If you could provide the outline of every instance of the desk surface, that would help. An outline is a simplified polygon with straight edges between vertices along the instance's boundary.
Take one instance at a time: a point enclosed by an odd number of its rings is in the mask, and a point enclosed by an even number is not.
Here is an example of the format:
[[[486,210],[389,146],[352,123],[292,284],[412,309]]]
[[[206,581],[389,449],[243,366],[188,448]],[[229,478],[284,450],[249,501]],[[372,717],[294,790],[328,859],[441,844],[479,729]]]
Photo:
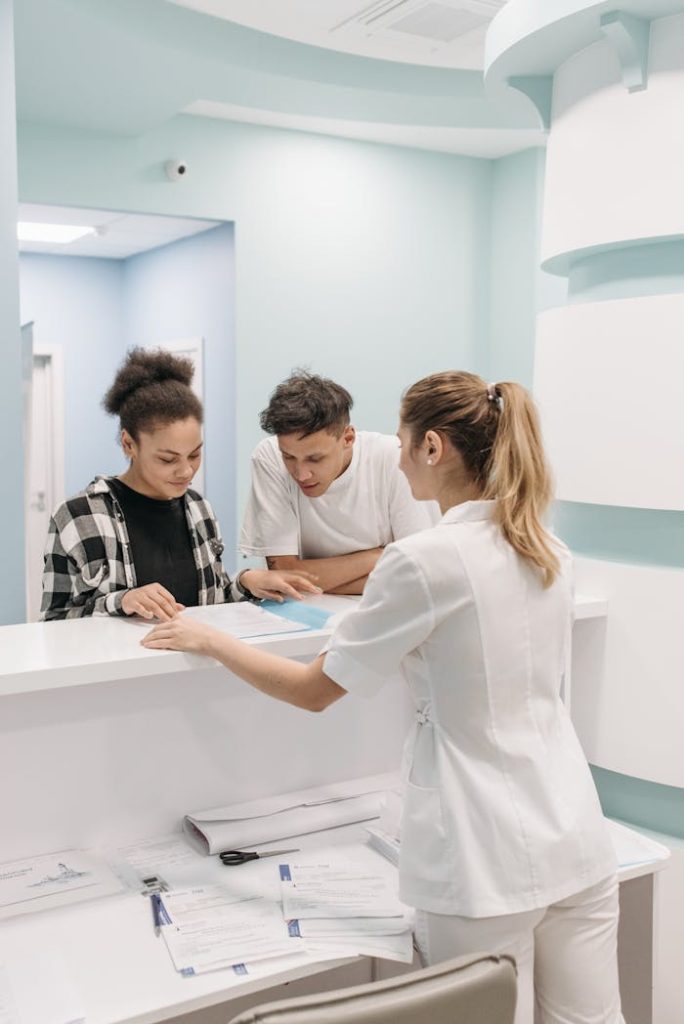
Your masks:
[[[98,616],[79,619],[24,624],[0,627],[0,648],[3,654],[0,669],[0,696],[5,695],[188,671],[196,672],[216,667],[217,662],[210,658],[178,652],[149,650],[140,646],[140,641],[153,625],[138,618]],[[330,633],[330,628],[309,631],[303,626],[301,632],[259,637],[246,642],[288,658],[307,658],[318,654]],[[355,598],[321,595],[306,601],[335,615],[353,608]],[[210,615],[214,612],[219,616],[225,605],[204,609]]]
[[[312,957],[281,968],[269,976],[238,977],[232,970],[221,970],[194,977],[182,977],[175,971],[163,940],[154,936],[148,900],[135,893],[127,894],[4,921],[0,937],[0,964],[4,949],[30,951],[38,976],[41,950],[59,948],[83,1002],[87,1024],[155,1024],[172,1017],[257,992],[266,992],[273,986],[353,962],[355,957],[317,963]],[[277,864],[270,860],[246,864],[238,868],[224,868],[217,859],[197,855],[196,883],[220,881],[240,893],[258,891],[276,900],[280,897]],[[363,842],[365,834],[361,825],[352,825],[329,832],[299,837],[291,842],[301,849],[302,860],[309,851],[330,851],[363,861],[395,876],[395,868]],[[620,868],[620,881],[655,872],[664,866],[663,847],[654,842],[654,859]],[[631,843],[636,838],[646,855],[650,840],[611,823],[611,833],[620,859],[622,842],[632,855]],[[280,848],[283,841],[270,845]]]
[[[0,668],[0,696],[189,671],[197,672],[215,667],[217,663],[206,657],[178,652],[149,650],[140,646],[140,640],[150,628],[150,623],[133,618],[99,616],[44,623],[31,623],[0,627],[0,649],[3,653]],[[292,658],[311,658],[320,651],[331,631],[329,624],[325,629],[261,637],[247,642],[276,654]],[[349,610],[358,599],[331,595],[321,595],[304,600],[336,615]],[[604,616],[607,603],[602,599],[578,595],[575,606],[575,615],[578,620]]]

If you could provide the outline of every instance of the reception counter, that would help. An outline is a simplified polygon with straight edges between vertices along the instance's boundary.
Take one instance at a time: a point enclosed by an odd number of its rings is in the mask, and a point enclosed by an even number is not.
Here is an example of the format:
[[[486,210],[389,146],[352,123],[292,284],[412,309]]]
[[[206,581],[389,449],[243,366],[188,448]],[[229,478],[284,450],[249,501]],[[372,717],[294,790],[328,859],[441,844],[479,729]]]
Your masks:
[[[0,862],[72,848],[112,848],[177,831],[184,813],[329,783],[396,771],[413,712],[405,685],[398,679],[369,701],[340,700],[320,716],[266,698],[207,657],[143,649],[139,643],[150,624],[119,618],[90,619],[0,627]],[[149,948],[160,990],[140,983],[138,989],[147,993],[137,1013],[135,998],[117,1001],[122,1010],[109,1015],[102,1001],[87,1024],[112,1024],[116,1021],[161,1021],[183,1012],[213,1006],[238,994],[223,992],[219,981],[197,984],[205,995],[198,1001],[169,998],[162,982],[167,965],[146,933],[135,941]],[[309,660],[322,650],[336,616],[354,608],[354,599],[323,596],[310,601],[334,614],[324,629],[262,637],[248,642],[286,657]],[[653,895],[652,874],[643,868],[623,874],[638,926],[627,931],[651,940],[647,926]],[[116,923],[130,915],[109,904],[99,912],[92,905],[63,912],[71,930],[102,915]],[[637,995],[649,987],[650,946],[630,940],[627,982],[634,981],[634,962],[641,963]],[[602,618],[606,612],[605,601],[578,597],[576,619]],[[48,911],[35,926],[26,918],[16,925],[17,933],[50,932],[57,919]],[[357,968],[345,980],[363,980]],[[173,992],[179,980],[171,973]],[[104,976],[106,964],[96,968]]]

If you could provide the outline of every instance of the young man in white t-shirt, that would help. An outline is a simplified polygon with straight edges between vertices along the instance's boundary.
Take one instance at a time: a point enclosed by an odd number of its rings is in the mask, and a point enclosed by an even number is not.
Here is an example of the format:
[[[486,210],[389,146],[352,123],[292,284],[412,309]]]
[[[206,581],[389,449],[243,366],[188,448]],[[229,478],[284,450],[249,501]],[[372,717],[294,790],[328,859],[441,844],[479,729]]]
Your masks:
[[[313,573],[320,588],[329,593],[359,594],[386,544],[432,525],[440,518],[436,504],[415,502],[399,465],[398,438],[373,432],[356,431],[350,422],[351,396],[344,388],[328,379],[298,371],[276,388],[260,418],[262,429],[272,436],[261,441],[252,454],[252,484],[242,528],[240,546],[242,553],[264,557],[270,569],[294,569]]]

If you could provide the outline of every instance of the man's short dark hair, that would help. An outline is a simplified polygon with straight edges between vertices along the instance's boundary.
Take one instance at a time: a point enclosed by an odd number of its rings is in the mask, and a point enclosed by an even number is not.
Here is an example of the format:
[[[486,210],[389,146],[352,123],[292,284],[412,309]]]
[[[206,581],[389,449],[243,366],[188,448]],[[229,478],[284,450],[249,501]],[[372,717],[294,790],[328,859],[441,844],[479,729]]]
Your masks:
[[[260,423],[263,430],[270,435],[281,435],[298,434],[305,437],[323,429],[339,436],[349,422],[353,399],[346,389],[329,379],[297,369],[291,376],[277,386],[270,398],[268,406],[260,415]]]

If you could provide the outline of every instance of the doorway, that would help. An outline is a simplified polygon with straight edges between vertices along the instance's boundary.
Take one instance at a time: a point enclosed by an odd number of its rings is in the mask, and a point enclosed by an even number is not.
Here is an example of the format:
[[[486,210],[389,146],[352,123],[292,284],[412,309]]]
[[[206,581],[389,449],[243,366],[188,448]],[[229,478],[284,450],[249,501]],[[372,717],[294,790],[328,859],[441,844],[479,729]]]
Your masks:
[[[27,621],[38,621],[42,591],[43,556],[50,518],[55,508],[64,498],[64,432],[63,381],[61,351],[56,347],[34,348],[33,355],[26,444],[27,453],[26,572]]]

